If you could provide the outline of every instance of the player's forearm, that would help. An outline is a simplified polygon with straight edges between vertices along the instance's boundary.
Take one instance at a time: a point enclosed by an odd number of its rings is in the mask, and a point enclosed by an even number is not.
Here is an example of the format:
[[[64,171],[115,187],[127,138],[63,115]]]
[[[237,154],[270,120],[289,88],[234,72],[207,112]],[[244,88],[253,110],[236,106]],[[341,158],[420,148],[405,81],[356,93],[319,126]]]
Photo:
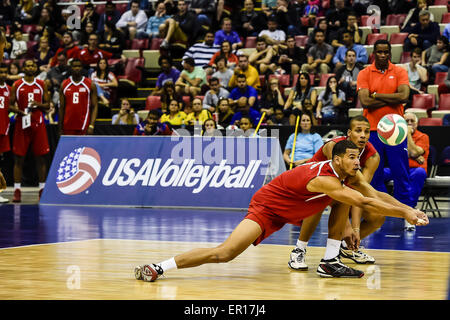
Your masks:
[[[353,229],[357,228],[358,230],[360,227],[361,220],[362,214],[362,209],[359,207],[352,207],[351,210],[351,224]]]
[[[393,205],[391,203],[374,198],[364,197],[358,206],[363,210],[384,216],[388,216],[400,218],[404,218],[406,215],[405,210],[406,210],[403,206],[399,206]]]
[[[408,206],[395,199],[395,198],[386,193],[377,191],[376,195],[379,200],[393,206],[397,207],[401,207],[401,208],[410,210],[412,208]]]

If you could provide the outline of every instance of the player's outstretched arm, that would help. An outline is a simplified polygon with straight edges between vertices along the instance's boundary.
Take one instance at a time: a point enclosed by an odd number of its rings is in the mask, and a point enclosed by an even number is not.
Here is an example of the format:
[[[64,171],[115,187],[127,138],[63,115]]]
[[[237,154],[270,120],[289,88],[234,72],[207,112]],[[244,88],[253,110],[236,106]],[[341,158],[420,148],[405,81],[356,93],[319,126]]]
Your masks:
[[[397,206],[380,200],[374,197],[365,196],[360,192],[341,184],[341,183],[337,178],[321,176],[310,181],[307,186],[307,189],[312,192],[325,193],[334,200],[353,206],[358,206],[367,211],[385,216],[397,217],[406,219],[410,223],[416,225],[424,225],[428,224],[428,217],[422,215],[418,216],[419,212],[407,206]],[[424,220],[423,222],[418,219]]]

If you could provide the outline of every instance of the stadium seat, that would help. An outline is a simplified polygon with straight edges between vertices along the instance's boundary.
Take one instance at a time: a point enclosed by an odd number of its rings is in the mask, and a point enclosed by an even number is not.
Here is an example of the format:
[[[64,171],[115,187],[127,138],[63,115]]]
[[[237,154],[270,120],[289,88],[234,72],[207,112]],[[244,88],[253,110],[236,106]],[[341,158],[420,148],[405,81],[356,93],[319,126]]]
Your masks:
[[[427,7],[429,12],[430,11],[433,15],[434,17],[434,21],[438,23],[441,23],[443,15],[448,12],[448,7],[445,5],[435,5]]]
[[[37,24],[31,24],[29,25],[23,25],[22,30],[23,33],[29,34],[33,34],[33,35],[37,33]]]
[[[420,120],[419,118],[418,125],[421,126],[442,126],[443,122],[442,118],[421,118]]]
[[[288,87],[290,84],[290,76],[289,74],[279,75],[272,74],[270,75],[269,76],[269,81],[273,78],[277,78],[281,87]]]
[[[435,80],[434,84],[438,85],[442,83],[447,79],[448,73],[446,72],[436,72],[435,76]]]
[[[400,63],[403,64],[407,63],[411,61],[411,53],[409,52],[402,52],[401,56]]]
[[[392,33],[389,40],[391,44],[404,44],[405,40],[408,36],[408,33],[405,33],[399,32],[397,33]]]
[[[388,36],[387,34],[377,33],[371,33],[367,35],[366,44],[369,45],[373,45],[376,41],[381,39],[388,40]]]
[[[438,110],[450,110],[450,94],[441,94],[439,97],[439,105]]]
[[[327,82],[328,80],[331,76],[335,76],[335,74],[334,73],[331,73],[327,74],[321,74],[320,77],[319,86],[322,87],[326,87]]]
[[[152,38],[150,48],[150,50],[159,50],[160,46],[160,45],[164,39],[160,38]]]
[[[432,109],[435,109],[435,95],[433,94],[414,94],[412,99],[411,108],[414,108],[426,110],[428,117],[431,117],[431,113]]]
[[[450,23],[450,13],[445,13],[442,17],[441,23],[447,24]]]
[[[158,63],[158,60],[160,56],[160,54],[159,50],[145,50],[142,52],[142,56],[145,60],[145,68],[148,69],[156,69],[160,70],[160,67]]]
[[[395,33],[400,33],[400,29],[399,26],[393,26],[387,25],[383,26],[384,25],[380,26],[380,33],[384,33],[388,35],[388,40],[390,40],[391,35]]]
[[[256,48],[256,41],[257,37],[253,36],[248,36],[250,37],[247,37],[245,41],[245,46],[243,47],[248,48]]]
[[[389,26],[400,26],[404,21],[406,17],[406,14],[388,14],[386,17],[386,25]]]
[[[146,110],[149,110],[161,108],[161,97],[159,96],[153,96],[151,95],[147,97],[145,107]]]
[[[360,26],[359,29],[360,30],[362,31],[361,44],[367,43],[366,42],[368,34],[371,34],[372,32],[372,28],[367,26]]]
[[[182,100],[185,106],[185,108],[190,108],[191,104],[191,100],[190,96],[182,96]]]
[[[300,47],[305,47],[309,39],[310,38],[306,35],[299,35],[295,36],[296,45]]]
[[[367,22],[370,16],[368,15],[361,15],[360,20],[360,25],[365,27],[369,26],[367,24]]]
[[[403,54],[403,44],[391,44],[391,62],[395,64],[396,64],[400,63],[402,52]]]
[[[259,75],[259,77],[261,89],[264,89],[266,84],[266,80],[264,75]]]
[[[449,4],[448,0],[434,0],[434,1],[433,5],[438,6],[438,5],[441,6],[448,6]]]
[[[142,73],[141,69],[144,68],[145,63],[144,62],[144,58],[128,58],[125,68],[124,75],[121,75],[117,77],[119,81],[119,83],[127,83],[132,86],[136,86],[141,81],[142,77]]]
[[[131,43],[131,49],[138,50],[144,50],[149,48],[149,40],[148,38],[146,39],[133,39]]]
[[[127,6],[130,4],[128,3],[116,3],[116,10],[120,12],[121,16],[126,10],[127,12]]]
[[[140,58],[142,55],[142,51],[140,50],[134,49],[131,49],[127,50],[122,50],[122,53],[125,57],[130,58]],[[121,59],[116,59],[119,60]]]
[[[95,7],[95,11],[100,15],[102,15],[105,11],[105,4],[96,4]]]

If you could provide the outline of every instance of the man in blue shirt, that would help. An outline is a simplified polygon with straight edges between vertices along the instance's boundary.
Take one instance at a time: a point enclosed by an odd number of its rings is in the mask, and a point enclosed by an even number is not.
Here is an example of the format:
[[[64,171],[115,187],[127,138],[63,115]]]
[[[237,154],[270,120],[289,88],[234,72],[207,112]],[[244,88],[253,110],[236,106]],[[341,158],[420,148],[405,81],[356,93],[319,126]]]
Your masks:
[[[159,60],[158,62],[161,68],[162,72],[158,76],[156,84],[156,87],[153,93],[153,95],[161,95],[163,90],[164,83],[168,81],[175,83],[178,79],[180,75],[180,71],[174,67],[173,68],[171,59],[167,56],[160,56]]]
[[[337,50],[336,54],[334,56],[332,61],[335,66],[335,72],[341,68],[345,63],[345,59],[347,50],[352,49],[356,54],[356,63],[366,64],[368,60],[367,52],[363,45],[354,44],[353,36],[350,31],[346,30],[342,32],[342,37],[344,46],[340,46]]]
[[[256,108],[257,104],[257,100],[258,94],[255,88],[247,85],[246,78],[245,74],[239,74],[237,77],[237,87],[232,90],[229,97],[229,100],[232,100],[232,104],[235,104],[237,112],[236,112],[231,121],[231,124],[236,124],[236,121],[240,120],[244,115],[250,117],[254,126],[258,123],[261,117],[261,113]]]
[[[419,47],[424,50],[428,49],[430,47],[434,44],[436,44],[437,40],[440,35],[440,28],[438,23],[430,21],[430,13],[426,10],[422,10],[419,14],[419,23],[414,26],[411,30],[409,34],[407,39],[405,40],[404,51],[412,51],[415,47]]]
[[[214,44],[219,45],[221,45],[223,41],[228,40],[232,45],[232,51],[234,51],[242,47],[243,45],[239,36],[236,31],[232,31],[232,22],[230,18],[224,18],[222,24],[222,29],[217,31],[215,34],[215,37]]]

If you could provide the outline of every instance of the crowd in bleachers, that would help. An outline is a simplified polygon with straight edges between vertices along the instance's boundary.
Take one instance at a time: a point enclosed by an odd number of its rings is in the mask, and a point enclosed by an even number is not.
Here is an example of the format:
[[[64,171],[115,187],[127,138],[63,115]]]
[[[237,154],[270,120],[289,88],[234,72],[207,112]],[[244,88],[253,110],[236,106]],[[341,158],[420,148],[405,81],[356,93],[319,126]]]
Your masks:
[[[157,81],[154,89],[146,101],[145,110],[158,109],[161,121],[176,125],[204,124],[205,119],[214,118],[219,128],[239,126],[241,117],[248,117],[255,128],[264,113],[263,123],[271,125],[294,125],[296,117],[301,113],[310,113],[313,124],[332,124],[347,123],[348,116],[362,111],[356,92],[356,81],[359,71],[373,61],[373,43],[380,38],[389,40],[392,47],[392,62],[403,66],[409,73],[411,93],[407,107],[417,111],[419,118],[438,117],[441,124],[445,108],[449,109],[450,78],[448,74],[450,63],[449,47],[450,18],[448,1],[436,0],[320,0],[205,0],[179,1],[167,0],[151,1],[141,0],[80,4],[81,14],[80,24],[73,23],[73,12],[56,0],[3,0],[0,4],[0,27],[7,37],[4,61],[8,66],[8,85],[22,76],[21,69],[24,59],[34,59],[38,65],[39,78],[46,81],[52,97],[53,114],[57,116],[59,85],[69,74],[68,60],[79,57],[85,68],[85,74],[95,81],[99,94],[99,103],[108,108],[121,107],[112,123],[135,124],[138,114],[134,107],[132,117],[128,120],[130,105],[118,99],[117,92],[121,85],[141,87],[146,65],[144,51],[157,52]],[[369,11],[372,5],[378,6],[380,15],[377,20],[377,11]],[[141,111],[139,122],[146,119],[146,113]],[[138,50],[137,56],[129,54]]]

